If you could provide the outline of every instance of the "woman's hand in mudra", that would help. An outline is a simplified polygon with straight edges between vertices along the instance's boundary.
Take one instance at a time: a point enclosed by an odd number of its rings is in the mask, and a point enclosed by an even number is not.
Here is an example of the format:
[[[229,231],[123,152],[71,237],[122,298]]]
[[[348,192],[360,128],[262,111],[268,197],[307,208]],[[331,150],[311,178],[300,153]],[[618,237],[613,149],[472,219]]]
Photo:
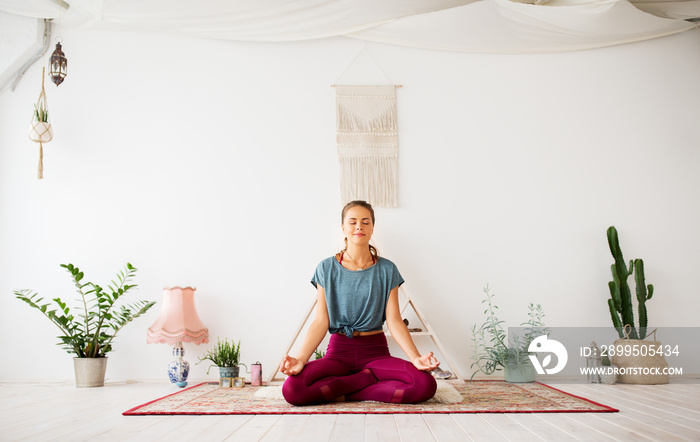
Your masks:
[[[290,376],[296,375],[301,372],[305,365],[305,363],[300,360],[296,358],[285,355],[282,362],[280,367],[280,371],[284,374]]]
[[[432,351],[426,354],[416,358],[412,360],[413,365],[420,370],[425,371],[432,371],[440,365],[440,362],[434,357]]]

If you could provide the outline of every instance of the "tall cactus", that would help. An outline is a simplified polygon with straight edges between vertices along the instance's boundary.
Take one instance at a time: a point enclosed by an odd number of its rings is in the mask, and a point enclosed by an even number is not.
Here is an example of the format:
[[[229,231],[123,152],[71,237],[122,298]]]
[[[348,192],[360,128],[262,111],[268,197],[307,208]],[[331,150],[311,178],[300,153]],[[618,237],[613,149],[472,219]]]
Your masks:
[[[631,328],[629,335],[630,339],[642,339],[646,336],[647,322],[647,313],[645,302],[652,297],[654,288],[651,284],[645,285],[644,265],[642,259],[630,260],[626,266],[619,243],[618,233],[615,227],[611,226],[607,231],[608,243],[615,262],[611,267],[613,281],[608,282],[611,298],[607,300],[613,323],[622,339],[624,335],[623,330],[628,324]],[[635,327],[631,291],[626,279],[634,273],[635,278],[639,317],[639,335]]]
[[[642,259],[636,259],[634,262],[636,290],[636,294],[638,302],[639,322],[640,331],[639,329],[640,340],[647,336],[647,312],[645,304],[647,300],[651,299],[653,295],[654,287],[652,284],[646,285],[645,281],[644,266]]]
[[[622,329],[628,324],[632,327],[630,337],[634,339],[638,338],[634,325],[634,319],[633,308],[631,298],[631,291],[627,282],[627,278],[633,273],[633,262],[629,261],[629,270],[625,263],[619,243],[618,233],[615,227],[611,226],[607,231],[608,244],[615,261],[611,268],[613,280],[608,283],[611,297],[608,301],[608,304],[613,324],[620,334],[620,337],[623,337]]]

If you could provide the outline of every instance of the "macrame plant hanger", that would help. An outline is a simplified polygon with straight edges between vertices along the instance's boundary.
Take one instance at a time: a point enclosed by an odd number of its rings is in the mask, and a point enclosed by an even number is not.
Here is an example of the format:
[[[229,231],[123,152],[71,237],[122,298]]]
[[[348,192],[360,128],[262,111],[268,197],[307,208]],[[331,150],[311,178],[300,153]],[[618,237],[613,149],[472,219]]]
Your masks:
[[[38,170],[38,178],[43,180],[43,143],[51,142],[53,135],[48,111],[46,94],[44,88],[45,68],[42,68],[42,85],[41,92],[37,101],[32,118],[31,127],[29,134],[31,140],[40,144],[40,148]]]

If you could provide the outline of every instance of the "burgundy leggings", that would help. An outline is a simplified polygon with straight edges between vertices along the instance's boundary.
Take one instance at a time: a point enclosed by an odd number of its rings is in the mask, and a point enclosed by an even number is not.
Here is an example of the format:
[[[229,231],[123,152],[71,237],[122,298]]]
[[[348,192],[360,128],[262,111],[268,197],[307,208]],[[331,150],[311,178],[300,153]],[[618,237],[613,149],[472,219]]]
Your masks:
[[[371,400],[390,403],[417,403],[425,401],[433,397],[437,387],[436,381],[430,373],[418,370],[412,363],[391,356],[388,349],[386,337],[383,333],[366,336],[356,336],[351,339],[343,335],[335,334],[331,336],[326,355],[320,359],[309,362],[298,375],[288,377],[283,386],[283,396],[292,405],[308,405],[326,403],[342,396],[351,401]]]

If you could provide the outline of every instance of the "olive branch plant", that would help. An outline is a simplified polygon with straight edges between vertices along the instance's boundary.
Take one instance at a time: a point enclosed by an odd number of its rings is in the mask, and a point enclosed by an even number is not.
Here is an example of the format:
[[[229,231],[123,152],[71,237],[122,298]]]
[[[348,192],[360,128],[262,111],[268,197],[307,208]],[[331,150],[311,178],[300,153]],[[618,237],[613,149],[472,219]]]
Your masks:
[[[486,296],[482,303],[487,305],[484,311],[486,319],[480,326],[472,325],[472,341],[474,345],[474,361],[470,367],[476,367],[476,371],[471,376],[470,381],[479,372],[489,375],[506,367],[519,367],[530,362],[528,357],[531,353],[527,350],[530,344],[538,336],[549,334],[549,330],[544,324],[543,319],[545,315],[541,305],[532,303],[528,305],[529,312],[527,321],[520,325],[526,327],[524,336],[514,335],[512,342],[508,342],[507,335],[503,325],[505,321],[498,319],[496,312],[498,308],[494,301],[494,296],[487,285],[483,290]]]
[[[115,281],[111,281],[107,290],[92,282],[83,283],[84,273],[77,267],[72,264],[61,264],[70,274],[79,295],[78,307],[71,310],[61,298],[52,298],[58,309],[51,309],[52,303],[41,303],[44,299],[31,290],[18,290],[13,293],[16,297],[39,311],[61,330],[60,343],[66,351],[80,358],[93,358],[104,357],[112,348],[112,342],[118,332],[130,322],[147,312],[156,303],[143,300],[137,301],[130,305],[116,305],[121,298],[138,285],[129,283],[133,278],[137,269],[127,262],[125,269],[119,272]]]

